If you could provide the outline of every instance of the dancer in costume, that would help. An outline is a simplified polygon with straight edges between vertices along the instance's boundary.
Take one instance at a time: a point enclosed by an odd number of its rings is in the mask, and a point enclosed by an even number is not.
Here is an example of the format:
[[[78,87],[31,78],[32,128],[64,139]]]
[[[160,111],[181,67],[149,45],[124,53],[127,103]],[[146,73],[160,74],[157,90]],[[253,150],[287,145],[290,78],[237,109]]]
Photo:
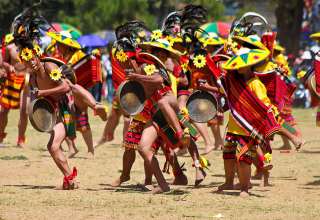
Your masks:
[[[32,8],[27,9],[16,17],[12,25],[13,26],[15,43],[18,47],[21,61],[29,68],[30,74],[30,85],[33,89],[33,96],[40,97],[46,97],[51,99],[56,107],[62,112],[63,109],[68,110],[69,102],[67,94],[70,92],[70,88],[67,82],[61,78],[61,71],[57,65],[50,62],[42,63],[40,60],[41,52],[40,48],[35,41],[40,37],[40,28],[47,29],[47,23],[43,18],[38,15],[36,11]],[[60,148],[61,143],[67,135],[74,136],[74,133],[67,133],[67,126],[71,124],[66,124],[66,114],[62,114],[53,129],[50,139],[47,146],[50,153],[57,166],[61,171],[64,176],[62,188],[65,189],[72,189],[77,188],[77,184],[75,180],[77,174],[77,170],[75,167],[72,172],[69,166],[66,158]]]
[[[116,56],[115,55],[116,48],[114,45],[110,53],[112,68],[112,80],[114,91],[112,105],[110,113],[101,138],[95,145],[96,148],[101,145],[114,139],[114,134],[115,130],[119,123],[120,117],[123,116],[124,123],[123,130],[123,141],[128,129],[130,121],[130,117],[122,110],[117,96],[116,96],[119,85],[125,80],[125,73],[122,67],[120,66]],[[146,40],[145,30],[138,31],[138,33],[135,33],[135,30],[131,30],[132,33],[137,42],[142,42]]]
[[[77,168],[71,170],[65,157],[61,149],[61,143],[66,137],[75,138],[74,114],[77,106],[88,106],[94,110],[101,117],[105,116],[105,109],[99,106],[89,92],[77,84],[73,84],[74,79],[73,70],[69,67],[63,64],[60,68],[53,59],[49,60],[44,59],[40,59],[41,54],[41,50],[37,43],[40,36],[40,30],[47,31],[50,27],[48,23],[35,9],[36,5],[25,10],[15,18],[12,25],[14,40],[19,49],[19,56],[21,60],[26,66],[31,75],[30,76],[31,98],[42,97],[50,101],[58,113],[58,119],[53,128],[47,147],[49,152],[57,166],[64,175],[62,189],[74,189],[78,187],[75,179],[77,175]]]
[[[206,19],[206,15],[207,13],[205,9],[199,6],[193,6],[189,5],[182,11],[178,11],[170,13],[163,22],[162,28],[161,32],[160,30],[155,30],[151,36],[152,40],[165,39],[169,41],[171,47],[178,50],[184,54],[180,59],[181,64],[175,64],[172,73],[172,77],[177,83],[177,92],[178,102],[180,110],[186,107],[186,102],[190,95],[189,87],[191,86],[189,81],[193,79],[192,78],[187,67],[189,59],[190,53],[189,49],[191,49],[190,44],[191,42],[184,43],[184,41],[182,38],[182,33],[188,32],[190,30],[184,30],[183,27],[181,31],[181,23],[182,15],[184,22],[188,20],[188,24],[187,28],[190,28],[190,23],[197,27],[201,25]],[[205,125],[201,123],[193,122],[199,132],[203,138],[205,143],[207,153],[214,148],[212,141],[210,137],[207,129]],[[178,152],[180,155],[181,151]]]
[[[71,36],[66,36],[59,33],[49,32],[46,34],[51,37],[55,41],[56,53],[56,57],[58,54],[59,59],[70,65],[74,65],[79,61],[87,55],[83,52],[82,52],[80,44],[72,39]],[[81,132],[88,149],[88,153],[93,157],[94,155],[94,151],[92,133],[89,122],[88,114],[86,106],[80,110],[80,106],[78,106],[78,112],[76,112],[77,116],[77,124],[76,122],[77,131]],[[69,158],[73,157],[79,152],[75,145],[74,141],[67,138],[66,140],[68,144],[69,150]],[[103,120],[106,120],[106,116],[104,116]],[[87,73],[82,73],[85,74]]]
[[[277,65],[276,69],[285,84],[284,88],[286,88],[286,92],[284,95],[284,102],[282,108],[278,109],[280,110],[280,116],[285,123],[291,127],[290,129],[294,132],[296,136],[301,137],[301,131],[297,125],[297,122],[295,118],[292,113],[293,95],[296,88],[296,84],[290,80],[291,75],[291,71],[287,60],[284,54],[285,49],[278,44],[274,43],[275,45],[273,49],[273,57],[272,61]],[[283,146],[278,149],[283,150],[288,150],[292,149],[290,144],[289,139],[284,136],[281,136],[281,137],[283,141]]]
[[[135,116],[131,119],[128,131],[125,136],[123,145],[125,149],[123,156],[123,167],[121,176],[111,184],[114,186],[118,186],[122,183],[130,179],[130,174],[131,168],[135,160],[135,151],[138,147],[141,139],[142,132],[147,123],[147,122],[151,120],[151,111],[152,105],[151,101],[147,100],[144,108],[142,112]],[[144,24],[140,22],[135,21],[129,22],[117,28],[116,33],[118,39],[117,44],[117,49],[115,55],[120,65],[127,73],[131,68],[128,64],[128,54],[136,53],[135,49],[136,41],[136,34],[145,28]],[[172,163],[173,168],[173,172],[175,177],[174,184],[187,184],[187,180],[182,171],[175,157]],[[146,173],[145,184],[146,186],[151,185],[151,180],[152,174],[145,161],[145,175]],[[160,142],[158,139],[153,145],[152,150],[153,148],[154,154],[160,146]]]
[[[157,162],[151,149],[150,150],[152,144],[156,139],[159,133],[162,138],[166,140],[167,147],[174,148],[178,145],[184,144],[176,140],[176,136],[169,133],[170,129],[164,122],[166,116],[160,115],[161,111],[159,110],[153,114],[153,126],[149,125],[144,129],[140,143],[139,149],[143,154],[154,174],[158,182],[159,186],[153,192],[163,192],[170,189],[169,187],[164,179],[162,174],[159,171]],[[179,59],[176,59],[179,53],[170,47],[170,44],[163,39],[160,39],[156,42],[152,42],[138,45],[147,51],[156,55],[166,66],[166,70],[170,71],[174,65]],[[181,109],[181,113],[177,115],[181,122],[185,127],[189,128],[192,139],[190,140],[190,144],[188,148],[190,154],[194,162],[194,165],[196,169],[196,175],[195,186],[199,185],[204,179],[206,175],[203,169],[203,164],[200,164],[201,159],[198,152],[197,147],[194,141],[197,137],[197,133],[192,125],[189,121],[187,112]],[[139,81],[147,88],[146,91],[148,91],[155,85],[159,85],[160,82],[169,82],[164,78],[162,79],[157,76],[157,68],[153,69],[153,73],[148,77],[138,74],[130,74],[129,77]],[[197,14],[203,14],[203,8],[199,6],[195,6],[187,5],[182,13],[182,18],[184,14],[190,14],[190,9]],[[150,97],[154,104],[159,97],[155,97],[156,93],[155,93]],[[185,22],[192,20],[189,16],[185,16]],[[141,67],[142,69],[145,64],[141,63]],[[151,66],[149,64],[145,67]],[[165,112],[161,113],[165,115]],[[156,128],[158,128],[158,134]]]
[[[250,183],[252,157],[254,151],[259,144],[258,140],[251,135],[240,126],[238,121],[234,118],[234,114],[230,114],[229,119],[227,133],[225,139],[225,144],[223,152],[226,180],[225,184],[219,187],[219,190],[233,189],[233,183],[235,171],[235,166],[237,166],[239,179],[241,190],[240,196],[248,196],[249,183]],[[232,95],[236,97],[238,92],[244,89],[248,96],[255,102],[263,108],[265,113],[271,109],[270,102],[267,96],[265,87],[258,78],[254,76],[253,72],[251,71],[251,67],[265,59],[269,56],[269,52],[261,50],[251,50],[246,48],[242,48],[238,52],[236,56],[231,58],[223,67],[229,71],[226,76],[227,78],[228,87],[229,92],[227,92],[228,100],[231,111],[234,113],[232,108],[231,102],[233,102]],[[269,129],[267,127],[259,129],[268,129],[264,132],[269,136],[280,128],[279,127],[275,120],[274,115],[271,113],[269,121]],[[232,80],[238,80],[236,81],[239,85],[238,88],[234,88],[234,81],[232,85]],[[239,95],[239,100],[232,104],[239,105],[241,98]],[[241,57],[247,57],[244,63],[241,63]],[[253,108],[247,103],[245,107],[248,109]],[[240,116],[246,116],[246,112]]]
[[[27,113],[28,94],[28,90],[26,86],[24,86],[26,70],[25,66],[20,61],[16,45],[12,42],[14,42],[14,38],[12,34],[7,34],[4,39],[2,43],[1,55],[1,59],[0,66],[4,69],[5,75],[3,85],[1,89],[0,96],[0,145],[6,136],[5,129],[8,122],[8,114],[11,109],[15,109],[20,108],[20,114],[18,126],[18,132],[17,147],[24,147],[26,139],[25,134],[28,120]]]
[[[236,160],[238,161],[237,165],[239,174],[241,196],[249,196],[248,191],[251,173],[250,166],[252,162],[252,150],[256,151],[257,147],[263,147],[265,151],[271,150],[268,141],[272,138],[273,134],[278,133],[286,136],[299,148],[302,144],[302,140],[289,132],[278,124],[277,118],[279,114],[278,109],[271,102],[267,95],[267,91],[264,85],[254,73],[253,67],[260,64],[269,57],[270,53],[267,49],[250,49],[246,47],[242,47],[236,51],[236,55],[228,60],[222,67],[228,71],[226,75],[226,93],[231,113],[229,119],[225,145],[223,154],[226,176],[226,183],[219,187],[219,190],[223,190],[233,188],[234,168]],[[259,121],[258,125],[255,120]]]
[[[116,53],[116,57],[119,57],[120,64],[128,74],[128,79],[137,80],[143,84],[148,97],[152,95],[151,99],[155,105],[160,98],[161,100],[161,86],[164,92],[170,87],[162,86],[163,82],[167,83],[168,77],[159,75],[159,71],[155,65],[155,60],[149,58],[141,55],[141,57],[132,44],[129,44],[131,37],[128,36],[122,40],[123,46]],[[143,155],[147,165],[152,172],[156,177],[161,188],[156,188],[153,192],[160,192],[168,190],[168,186],[164,179],[156,159],[154,156],[154,150],[152,149],[152,145],[156,139],[153,139],[155,134],[157,138],[159,135],[155,128],[156,124],[152,124],[148,123],[146,128],[144,128],[139,146],[139,150]],[[160,127],[160,131],[165,128],[165,130],[159,133],[160,135],[166,142],[167,148],[168,146],[175,147],[172,145],[179,145],[183,144],[174,136],[174,130],[166,125],[165,119],[160,110],[157,110],[156,114],[153,112],[153,121],[156,120]],[[196,168],[197,177],[196,180],[196,184],[199,184],[204,178],[203,171],[200,171],[200,163],[197,159]],[[159,49],[160,43],[152,46],[150,43],[140,44],[143,48],[149,47],[154,47]],[[161,52],[163,54],[156,54],[160,57],[166,57],[165,54],[171,50],[166,52],[165,46],[162,45]],[[191,145],[194,153],[194,143],[192,141]],[[159,93],[154,87],[160,87]],[[199,155],[193,155],[193,158],[199,158]],[[164,132],[169,132],[169,137],[168,138]],[[139,73],[140,71],[140,74],[133,73],[133,71]],[[160,117],[160,121],[156,119]],[[195,132],[191,129],[191,133]],[[126,133],[131,135],[131,132]],[[134,64],[130,63],[134,61]],[[147,76],[143,76],[147,73]],[[149,77],[148,74],[152,74]]]
[[[310,53],[314,55],[313,61],[311,67],[305,67],[305,69],[303,65],[301,72],[297,73],[297,78],[303,83],[305,87],[309,89],[311,97],[311,107],[317,107],[316,122],[316,126],[319,127],[320,125],[320,72],[320,62],[319,49],[316,45],[311,49]],[[319,44],[320,38],[320,32],[310,35],[311,39],[316,41],[318,45]]]
[[[282,71],[279,66],[271,61],[270,54],[269,58],[261,62],[257,65],[252,68],[253,71],[259,78],[265,86],[267,90],[267,94],[270,99],[271,103],[277,108],[277,111],[281,112],[284,106],[285,101],[291,97],[295,87],[291,88],[289,84],[283,78],[287,76],[282,76]],[[273,37],[268,40],[272,42],[266,42],[262,43],[261,39],[256,35],[252,35],[248,36],[234,36],[232,39],[237,47],[235,48],[240,48],[245,46],[254,49],[259,49],[273,51],[274,39]],[[271,150],[263,151],[258,148],[257,155],[254,159],[254,164],[257,168],[256,176],[255,174],[254,178],[260,178],[264,176],[264,185],[268,185],[269,170],[273,167],[268,160],[268,163],[264,163],[264,154],[271,155]],[[301,138],[295,130],[281,118],[281,115],[277,114],[277,119],[280,125],[291,135],[291,139],[294,138]],[[265,33],[262,37],[263,40],[265,36],[270,35],[270,33]],[[265,47],[269,44],[269,48]]]
[[[224,47],[224,40],[214,33],[208,33],[204,32],[199,35],[199,42],[201,42],[201,47],[207,52],[205,57],[209,55],[210,57],[214,56],[218,57],[219,56],[227,58],[224,54],[223,45]],[[213,150],[222,149],[223,145],[223,141],[221,133],[221,127],[224,123],[224,113],[221,105],[218,109],[217,114],[214,118],[206,124],[211,128],[215,141],[214,146],[210,148],[206,148],[204,154],[208,154]],[[212,74],[210,71],[206,73],[204,71],[201,75],[201,66],[206,65],[203,61],[201,65],[201,57],[196,58],[194,55],[192,62],[192,68],[194,71],[194,75],[191,77],[193,81],[192,85],[194,89],[198,87],[198,86],[202,87],[206,87],[206,83],[212,82],[214,86],[217,86],[214,79],[206,80],[212,77]],[[225,97],[220,93],[214,92],[219,104],[225,103]],[[209,74],[211,77],[208,77]]]

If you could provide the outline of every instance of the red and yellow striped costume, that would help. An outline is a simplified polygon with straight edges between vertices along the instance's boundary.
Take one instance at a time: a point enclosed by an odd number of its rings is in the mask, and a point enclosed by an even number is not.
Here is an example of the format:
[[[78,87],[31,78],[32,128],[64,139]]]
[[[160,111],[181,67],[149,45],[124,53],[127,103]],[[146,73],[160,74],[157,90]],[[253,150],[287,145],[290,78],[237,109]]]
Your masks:
[[[4,107],[5,108],[11,109],[15,109],[19,108],[20,100],[20,95],[24,85],[24,81],[25,77],[24,75],[17,75],[14,73],[10,73],[4,83],[2,89],[1,87],[0,100],[0,105]]]

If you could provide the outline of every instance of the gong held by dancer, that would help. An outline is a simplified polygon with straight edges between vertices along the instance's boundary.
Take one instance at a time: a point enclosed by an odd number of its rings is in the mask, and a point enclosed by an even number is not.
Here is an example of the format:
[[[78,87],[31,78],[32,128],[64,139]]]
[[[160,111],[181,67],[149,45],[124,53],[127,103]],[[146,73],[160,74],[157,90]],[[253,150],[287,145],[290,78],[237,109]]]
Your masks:
[[[61,143],[67,136],[74,139],[75,135],[74,114],[76,108],[74,101],[88,106],[93,109],[97,107],[93,97],[89,92],[84,89],[74,89],[77,85],[73,85],[74,74],[73,69],[63,64],[60,68],[53,59],[41,58],[41,50],[37,43],[40,36],[40,28],[44,31],[48,30],[49,25],[47,21],[42,17],[38,13],[33,7],[27,9],[16,17],[12,25],[13,26],[15,43],[18,47],[21,61],[26,65],[30,73],[30,87],[32,91],[33,100],[30,106],[29,115],[34,127],[41,131],[45,131],[50,133],[50,138],[47,146],[48,150],[57,166],[64,175],[62,189],[72,189],[77,188],[77,184],[75,180],[77,173],[77,168],[71,170],[65,157],[61,149]],[[52,114],[53,121],[45,122],[36,119],[38,115],[47,111]],[[46,129],[42,129],[43,124]],[[36,111],[39,107],[40,111]]]
[[[54,46],[55,52],[55,56],[72,67],[75,71],[75,76],[74,83],[70,84],[73,88],[74,93],[76,96],[78,90],[82,90],[84,93],[83,88],[88,89],[95,85],[98,82],[102,81],[101,73],[101,69],[100,58],[99,54],[85,54],[82,49],[79,43],[71,38],[71,35],[68,33],[63,33],[48,32],[47,35],[51,37],[53,42],[47,49],[47,51],[51,51],[52,46]],[[93,157],[94,153],[92,133],[89,122],[89,118],[88,114],[87,105],[83,106],[76,100],[76,105],[78,108],[76,114],[76,125],[77,131],[80,131],[88,148],[88,152],[91,157]],[[69,151],[69,158],[74,156],[78,151],[75,145],[74,141],[67,138],[66,141],[68,143]],[[97,102],[97,107],[103,113],[104,109],[103,105]],[[102,120],[106,121],[106,114],[102,116]],[[93,99],[92,102],[96,102]]]

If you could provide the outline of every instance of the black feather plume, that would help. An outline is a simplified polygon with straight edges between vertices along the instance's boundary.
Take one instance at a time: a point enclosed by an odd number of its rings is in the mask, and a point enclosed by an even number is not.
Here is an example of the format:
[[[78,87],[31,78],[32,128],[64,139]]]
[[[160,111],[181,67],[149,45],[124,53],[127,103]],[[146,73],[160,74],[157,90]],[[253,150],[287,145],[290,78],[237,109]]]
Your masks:
[[[125,23],[126,24],[121,25],[116,28],[115,33],[117,40],[114,46],[118,49],[117,50],[121,49],[125,51],[133,51],[135,50],[136,40],[138,36],[139,38],[139,33],[143,31],[149,31],[144,22],[135,20],[134,21],[130,21]]]
[[[41,3],[41,2],[37,3],[26,9],[20,14],[16,16],[12,24],[12,30],[14,38],[14,41],[17,46],[21,48],[27,47],[31,49],[33,48],[33,43],[34,41],[38,41],[41,35],[41,30],[46,31],[50,29],[50,27],[52,27],[49,23],[44,17],[39,14],[38,7]]]
[[[136,20],[132,21],[130,21],[125,23],[125,24],[118,26],[115,31],[116,36],[117,40],[119,40],[124,37],[130,39],[135,37],[139,35],[137,34],[142,31],[147,31],[148,29],[145,24],[144,22]]]
[[[200,47],[200,43],[197,36],[200,33],[206,32],[200,28],[201,25],[207,22],[207,10],[201,6],[199,5],[194,5],[190,4],[185,7],[182,12],[181,21],[181,29],[183,41],[184,46],[188,48],[192,48],[190,47],[196,48]],[[190,44],[189,42],[188,44],[187,39],[191,40]]]

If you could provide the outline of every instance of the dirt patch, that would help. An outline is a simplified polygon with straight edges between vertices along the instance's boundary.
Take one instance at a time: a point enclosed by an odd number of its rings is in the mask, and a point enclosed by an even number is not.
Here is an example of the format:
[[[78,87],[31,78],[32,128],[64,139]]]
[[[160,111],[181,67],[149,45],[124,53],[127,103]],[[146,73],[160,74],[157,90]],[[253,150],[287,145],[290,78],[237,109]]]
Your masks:
[[[317,219],[320,215],[320,140],[319,129],[315,127],[315,112],[311,110],[294,110],[307,143],[300,152],[282,153],[274,149],[273,158],[274,169],[271,174],[272,187],[259,187],[259,181],[253,180],[254,187],[251,191],[252,196],[247,200],[239,198],[237,191],[231,191],[224,194],[213,193],[224,180],[223,162],[221,151],[212,152],[208,157],[212,165],[205,180],[200,188],[193,188],[195,174],[191,164],[191,159],[187,157],[179,158],[180,162],[186,162],[187,174],[189,181],[189,185],[184,187],[173,187],[173,191],[165,195],[151,195],[140,190],[138,184],[143,182],[143,160],[138,156],[133,168],[130,181],[119,188],[112,188],[109,184],[119,176],[123,151],[121,144],[122,124],[116,129],[116,140],[100,147],[96,151],[95,159],[88,159],[85,146],[80,134],[77,143],[81,152],[73,159],[69,160],[70,165],[78,168],[79,172],[80,190],[68,191],[55,190],[55,187],[62,184],[62,176],[46,150],[48,134],[40,133],[29,127],[27,134],[27,149],[20,149],[13,146],[16,140],[18,111],[10,113],[8,132],[7,147],[0,148],[0,219],[98,219],[188,219],[283,219]],[[104,124],[92,116],[91,123],[95,140],[100,137]],[[274,148],[280,147],[281,140],[278,136],[273,143]],[[160,163],[164,163],[164,157],[159,155]],[[167,180],[172,181],[172,175],[166,175]],[[203,148],[203,142],[199,141],[199,146]]]

